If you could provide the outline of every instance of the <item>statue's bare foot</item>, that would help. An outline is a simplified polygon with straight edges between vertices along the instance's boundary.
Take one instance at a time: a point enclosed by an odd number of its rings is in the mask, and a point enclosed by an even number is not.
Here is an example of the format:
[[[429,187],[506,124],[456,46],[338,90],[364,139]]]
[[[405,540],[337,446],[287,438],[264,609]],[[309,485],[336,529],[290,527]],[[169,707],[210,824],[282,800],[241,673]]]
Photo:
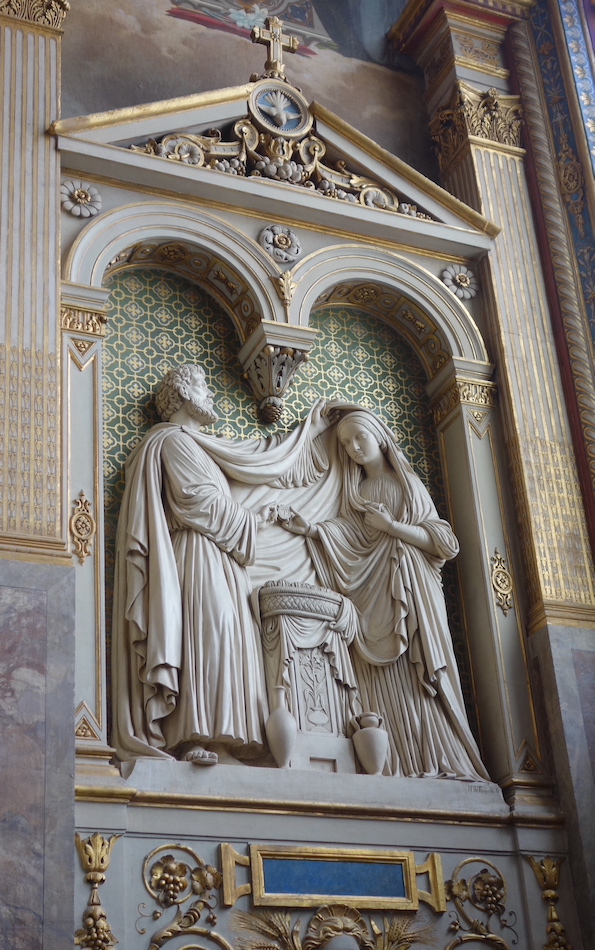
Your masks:
[[[195,746],[186,752],[183,757],[183,760],[188,761],[200,766],[211,765],[217,764],[218,760],[218,755],[214,752],[206,749],[200,746]]]

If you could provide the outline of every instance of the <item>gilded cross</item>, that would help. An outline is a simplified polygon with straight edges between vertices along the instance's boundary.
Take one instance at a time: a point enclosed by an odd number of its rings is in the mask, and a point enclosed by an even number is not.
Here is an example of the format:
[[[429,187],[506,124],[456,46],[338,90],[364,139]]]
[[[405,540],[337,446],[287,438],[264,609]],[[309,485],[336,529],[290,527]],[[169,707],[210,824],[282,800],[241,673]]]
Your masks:
[[[273,73],[280,78],[284,77],[283,51],[295,52],[299,45],[298,37],[283,34],[283,22],[277,17],[267,17],[265,21],[265,28],[254,27],[251,34],[252,41],[259,44],[268,45],[268,58],[265,64],[266,74]]]

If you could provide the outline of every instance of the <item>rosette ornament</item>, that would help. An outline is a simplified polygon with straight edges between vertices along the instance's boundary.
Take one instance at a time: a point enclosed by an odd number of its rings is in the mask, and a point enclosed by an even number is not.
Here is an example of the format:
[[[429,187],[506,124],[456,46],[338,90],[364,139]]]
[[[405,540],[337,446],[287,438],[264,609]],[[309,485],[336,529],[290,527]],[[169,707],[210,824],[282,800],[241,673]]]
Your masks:
[[[73,215],[83,217],[90,217],[95,215],[100,211],[102,204],[102,200],[96,188],[79,180],[66,180],[62,182],[60,190],[62,208]]]
[[[301,244],[296,234],[289,228],[285,226],[276,224],[268,226],[262,230],[259,236],[259,240],[261,244],[270,256],[277,261],[283,263],[291,263],[296,261],[300,256],[302,252]]]
[[[442,272],[442,279],[445,284],[455,295],[461,299],[469,299],[475,296],[478,290],[478,283],[472,271],[464,265],[455,264],[451,264]]]

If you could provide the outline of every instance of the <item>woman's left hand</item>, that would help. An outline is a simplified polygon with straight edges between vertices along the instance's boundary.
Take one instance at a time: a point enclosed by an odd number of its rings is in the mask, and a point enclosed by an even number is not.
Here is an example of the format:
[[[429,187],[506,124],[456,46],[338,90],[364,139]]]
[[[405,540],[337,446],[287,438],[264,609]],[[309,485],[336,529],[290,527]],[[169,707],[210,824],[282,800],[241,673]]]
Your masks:
[[[386,532],[388,532],[394,520],[390,512],[384,504],[369,503],[364,518],[366,527]]]

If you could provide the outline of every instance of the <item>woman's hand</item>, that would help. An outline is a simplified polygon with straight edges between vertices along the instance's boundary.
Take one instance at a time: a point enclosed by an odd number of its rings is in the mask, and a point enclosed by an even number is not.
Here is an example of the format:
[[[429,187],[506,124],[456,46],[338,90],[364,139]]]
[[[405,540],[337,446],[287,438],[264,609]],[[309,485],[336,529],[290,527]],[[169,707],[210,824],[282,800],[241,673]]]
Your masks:
[[[388,533],[394,522],[392,515],[386,506],[383,504],[369,502],[366,506],[367,510],[364,516],[364,520],[366,527],[382,531]]]
[[[310,537],[317,537],[318,533],[317,526],[310,523],[300,514],[291,508],[288,513],[279,512],[279,518],[278,522],[285,530],[298,535]],[[281,515],[286,513],[286,518]]]
[[[311,526],[310,524],[303,516],[291,509],[290,516],[286,519],[280,521],[281,526],[292,533],[300,535],[306,536]]]

